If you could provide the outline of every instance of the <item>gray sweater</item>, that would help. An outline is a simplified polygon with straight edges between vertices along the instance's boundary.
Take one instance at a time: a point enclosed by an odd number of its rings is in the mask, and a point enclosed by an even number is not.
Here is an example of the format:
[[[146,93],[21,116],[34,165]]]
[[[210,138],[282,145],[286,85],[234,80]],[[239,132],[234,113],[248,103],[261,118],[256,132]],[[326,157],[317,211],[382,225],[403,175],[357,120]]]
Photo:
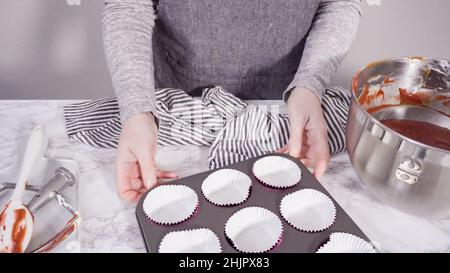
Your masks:
[[[160,0],[156,8],[152,0],[105,0],[106,4],[102,17],[105,54],[112,79],[114,89],[119,102],[122,123],[135,114],[143,112],[152,112],[156,114],[154,99],[155,88],[168,87],[179,87],[195,95],[195,88],[218,83],[241,98],[258,99],[287,99],[291,88],[298,86],[311,90],[320,97],[350,47],[356,33],[360,17],[360,0],[245,0]]]

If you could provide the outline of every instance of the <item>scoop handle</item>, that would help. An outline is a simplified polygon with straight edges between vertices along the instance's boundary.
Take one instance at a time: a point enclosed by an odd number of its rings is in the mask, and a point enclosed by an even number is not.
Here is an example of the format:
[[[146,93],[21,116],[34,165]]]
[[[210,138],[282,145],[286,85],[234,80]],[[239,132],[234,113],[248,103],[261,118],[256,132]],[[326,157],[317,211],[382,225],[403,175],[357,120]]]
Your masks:
[[[62,192],[66,188],[75,184],[75,178],[73,174],[68,170],[60,166],[55,172],[55,176],[40,189],[38,193],[33,197],[27,205],[28,209],[34,214],[54,198],[56,194]]]
[[[44,131],[43,127],[39,125],[33,129],[28,139],[26,147],[23,158],[23,161],[20,170],[16,186],[10,200],[17,200],[22,201],[25,190],[26,185],[31,171],[39,155],[41,150],[44,143]]]

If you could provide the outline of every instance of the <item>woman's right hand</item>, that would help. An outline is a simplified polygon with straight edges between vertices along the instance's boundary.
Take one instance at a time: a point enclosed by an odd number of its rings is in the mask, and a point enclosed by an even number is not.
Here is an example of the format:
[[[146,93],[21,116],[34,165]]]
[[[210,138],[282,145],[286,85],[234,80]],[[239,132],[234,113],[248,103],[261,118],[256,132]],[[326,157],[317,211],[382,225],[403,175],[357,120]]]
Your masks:
[[[166,179],[177,178],[176,173],[158,170],[155,164],[155,159],[157,144],[158,130],[154,116],[150,113],[141,113],[133,116],[124,123],[119,141],[116,163],[117,181],[118,193],[121,198],[127,201],[137,203],[141,196],[149,189],[157,185],[158,179],[162,178]]]

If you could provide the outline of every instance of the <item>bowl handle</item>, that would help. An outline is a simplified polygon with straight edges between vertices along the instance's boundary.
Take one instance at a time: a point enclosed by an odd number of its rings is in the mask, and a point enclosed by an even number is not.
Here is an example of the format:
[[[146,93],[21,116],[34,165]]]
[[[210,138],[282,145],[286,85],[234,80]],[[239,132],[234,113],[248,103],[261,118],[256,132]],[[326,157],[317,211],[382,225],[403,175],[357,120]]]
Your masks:
[[[395,174],[396,178],[400,181],[408,184],[413,185],[417,183],[421,174],[423,170],[423,167],[420,161],[416,159],[412,158],[406,158],[400,162],[399,166],[396,170]]]

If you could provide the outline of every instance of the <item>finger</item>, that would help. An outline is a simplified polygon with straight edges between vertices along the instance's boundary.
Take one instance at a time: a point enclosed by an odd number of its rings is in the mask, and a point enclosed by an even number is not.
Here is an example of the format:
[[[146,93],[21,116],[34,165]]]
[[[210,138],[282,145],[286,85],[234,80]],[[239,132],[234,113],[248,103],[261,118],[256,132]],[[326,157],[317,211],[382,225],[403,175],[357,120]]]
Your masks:
[[[132,180],[132,176],[130,174],[132,171],[133,163],[128,161],[130,159],[127,153],[128,149],[123,149],[119,146],[117,155],[116,168],[116,180],[118,193],[119,197],[127,201],[131,201],[133,198],[133,194],[127,191],[132,190],[129,186],[133,184]]]
[[[279,153],[287,153],[288,151],[288,146],[286,145],[280,148],[275,152]]]
[[[297,124],[291,127],[290,140],[289,138],[288,151],[289,155],[293,156],[294,157],[299,158],[302,147],[302,140],[303,136],[304,124]]]
[[[120,198],[125,199],[124,193],[125,195],[125,193],[128,189],[127,185],[131,184],[127,182],[130,180],[126,170],[127,168],[126,163],[119,163],[119,161],[116,165],[116,180],[118,193],[120,197]]]
[[[157,173],[157,178],[169,179],[173,179],[178,178],[178,175],[176,173],[169,171],[158,170]]]
[[[143,194],[144,194],[149,190],[141,183],[140,182],[141,187],[137,189],[130,189],[124,192],[122,200],[123,199],[126,201],[134,203],[138,203],[138,202],[141,198]]]
[[[129,189],[119,192],[119,194],[120,198],[128,202],[132,202],[137,203],[137,202],[142,194],[135,190]]]
[[[326,148],[322,153],[319,154],[314,169],[314,176],[317,178],[319,178],[324,175],[325,172],[327,168],[330,158],[329,149],[327,145]]]
[[[309,168],[314,168],[315,164],[315,161],[311,159],[306,158],[303,158],[299,160],[303,163],[302,164]]]
[[[299,159],[307,158],[311,157],[307,155],[309,155],[309,151],[310,149],[308,144],[303,143],[302,146],[300,154]]]
[[[134,197],[131,201],[131,202],[136,203],[138,203],[142,196],[146,191],[146,190],[144,191],[136,191]]]
[[[144,184],[147,189],[149,189],[157,185],[157,171],[156,167],[154,163],[154,158],[152,154],[151,149],[147,149],[142,151],[142,154],[139,155],[138,160],[141,172],[141,176]]]
[[[147,192],[149,190],[145,187],[143,187],[136,192],[140,195],[141,195]]]
[[[329,161],[325,159],[321,159],[317,161],[315,166],[314,169],[314,175],[317,179],[323,176],[327,168],[328,162]]]
[[[143,181],[139,178],[132,178],[130,181],[130,185],[129,183],[130,189],[134,190],[138,190],[144,186]]]
[[[330,157],[329,148],[327,138],[327,131],[325,130],[323,131],[322,131],[321,135],[318,139],[318,151],[316,160],[314,168],[314,174],[316,178],[320,178],[325,172],[327,168]]]

